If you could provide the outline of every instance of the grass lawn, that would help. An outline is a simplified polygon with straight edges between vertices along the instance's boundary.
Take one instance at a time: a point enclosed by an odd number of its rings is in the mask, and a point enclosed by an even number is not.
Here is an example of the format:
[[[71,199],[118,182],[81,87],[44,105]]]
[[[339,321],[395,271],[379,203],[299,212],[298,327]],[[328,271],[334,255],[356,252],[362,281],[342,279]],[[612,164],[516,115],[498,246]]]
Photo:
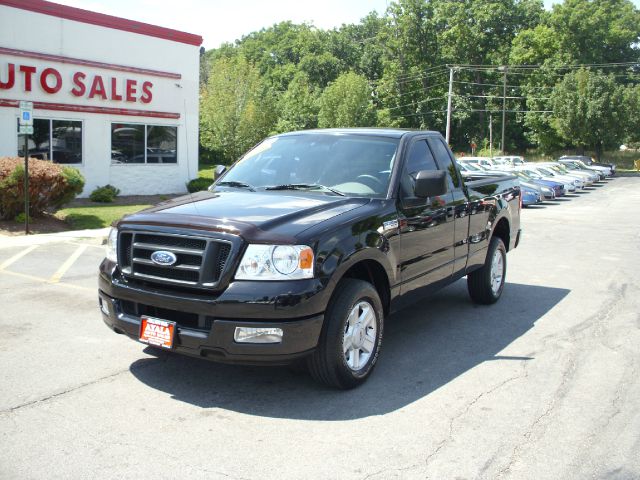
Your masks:
[[[209,179],[213,182],[213,171],[216,166],[217,165],[209,164],[200,164],[199,167],[198,175],[200,178],[204,178]]]
[[[72,207],[59,210],[54,216],[70,224],[74,230],[91,229],[102,228],[110,226],[114,221],[120,219],[123,215],[134,213],[151,205],[109,205],[105,206]]]

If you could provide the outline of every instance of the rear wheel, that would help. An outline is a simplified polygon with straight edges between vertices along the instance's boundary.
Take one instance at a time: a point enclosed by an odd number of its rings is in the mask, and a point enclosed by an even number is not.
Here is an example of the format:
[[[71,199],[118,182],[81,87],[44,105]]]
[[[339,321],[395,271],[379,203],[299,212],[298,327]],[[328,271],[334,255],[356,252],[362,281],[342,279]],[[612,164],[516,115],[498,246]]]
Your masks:
[[[372,285],[365,281],[353,279],[343,279],[338,286],[325,313],[325,322],[317,349],[308,360],[309,371],[316,380],[326,385],[343,389],[353,388],[364,382],[371,373],[377,361],[383,334],[383,309],[378,293]]]
[[[502,240],[498,237],[493,237],[490,242],[484,266],[477,270],[471,273],[467,277],[467,285],[470,296],[473,301],[480,304],[493,304],[499,299],[503,291],[506,273],[506,249]]]

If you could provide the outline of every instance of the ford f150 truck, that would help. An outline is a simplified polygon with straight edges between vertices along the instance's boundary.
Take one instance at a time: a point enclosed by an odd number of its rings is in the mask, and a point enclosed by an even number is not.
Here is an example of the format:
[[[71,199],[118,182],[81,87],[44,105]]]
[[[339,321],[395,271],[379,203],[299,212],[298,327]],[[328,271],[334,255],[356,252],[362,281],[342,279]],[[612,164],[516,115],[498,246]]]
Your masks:
[[[487,305],[499,300],[505,284],[506,253],[519,244],[521,196],[517,177],[504,176],[461,177],[453,155],[439,132],[386,129],[334,129],[294,132],[271,137],[256,146],[219,177],[208,191],[173,199],[119,220],[109,234],[106,257],[99,267],[99,302],[104,322],[116,332],[158,348],[217,361],[253,364],[286,364],[304,359],[314,379],[333,387],[350,388],[362,383],[372,372],[381,350],[385,319],[393,311],[465,276],[472,301]]]

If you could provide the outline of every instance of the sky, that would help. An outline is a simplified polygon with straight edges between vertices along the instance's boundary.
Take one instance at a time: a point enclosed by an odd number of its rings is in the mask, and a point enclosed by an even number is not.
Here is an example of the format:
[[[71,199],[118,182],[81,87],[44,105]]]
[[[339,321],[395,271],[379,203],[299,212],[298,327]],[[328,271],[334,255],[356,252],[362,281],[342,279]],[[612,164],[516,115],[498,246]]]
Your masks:
[[[203,36],[203,46],[208,49],[217,48],[221,43],[234,41],[245,35],[282,21],[290,20],[296,23],[309,22],[319,28],[328,29],[340,26],[345,23],[356,23],[374,9],[381,15],[391,0],[226,0],[182,0],[178,1],[158,0],[53,0],[54,2],[192,33]],[[557,0],[544,0],[545,6],[548,10]],[[633,0],[633,3],[640,8],[640,0]]]

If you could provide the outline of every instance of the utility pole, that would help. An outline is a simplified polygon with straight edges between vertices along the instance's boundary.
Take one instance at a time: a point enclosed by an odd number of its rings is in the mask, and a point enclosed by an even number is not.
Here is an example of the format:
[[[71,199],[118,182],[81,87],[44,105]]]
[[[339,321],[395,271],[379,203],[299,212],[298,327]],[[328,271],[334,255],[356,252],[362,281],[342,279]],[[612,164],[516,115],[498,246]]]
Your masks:
[[[502,127],[501,144],[501,148],[502,154],[506,154],[505,147],[505,134],[506,112],[506,96],[507,74],[507,67],[505,66],[499,67],[504,71],[503,80],[503,98],[502,121]]]
[[[493,158],[493,154],[492,149],[493,145],[492,130],[492,113],[490,113],[489,116],[489,123],[490,149],[490,158]]]
[[[450,66],[449,86],[448,95],[447,115],[446,128],[446,143],[449,144],[450,142],[451,118],[452,110],[452,95],[453,83],[454,67]]]

